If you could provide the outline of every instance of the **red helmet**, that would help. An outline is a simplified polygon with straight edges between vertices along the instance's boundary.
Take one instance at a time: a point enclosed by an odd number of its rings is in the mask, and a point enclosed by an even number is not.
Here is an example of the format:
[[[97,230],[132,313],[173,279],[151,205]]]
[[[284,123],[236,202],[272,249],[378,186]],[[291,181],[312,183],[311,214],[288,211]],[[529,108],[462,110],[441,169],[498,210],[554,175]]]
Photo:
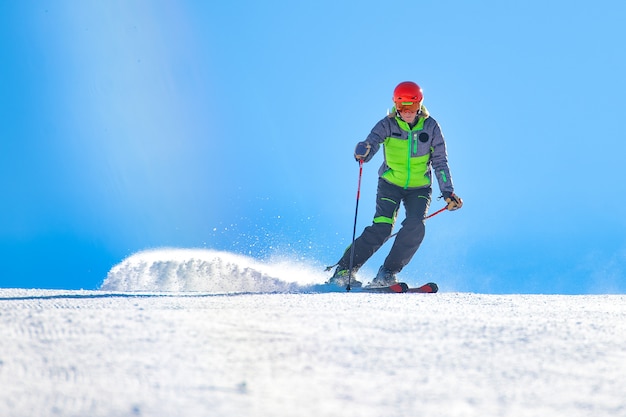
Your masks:
[[[393,96],[393,100],[398,110],[402,107],[415,107],[415,109],[420,109],[423,100],[423,96],[422,89],[416,83],[409,81],[399,83],[394,90]]]

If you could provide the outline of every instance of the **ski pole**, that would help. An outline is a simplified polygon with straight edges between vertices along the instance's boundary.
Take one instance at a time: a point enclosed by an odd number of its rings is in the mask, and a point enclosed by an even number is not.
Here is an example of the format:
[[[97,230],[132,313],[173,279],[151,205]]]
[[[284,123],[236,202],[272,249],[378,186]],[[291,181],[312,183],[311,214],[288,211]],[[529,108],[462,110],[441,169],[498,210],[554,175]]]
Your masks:
[[[356,237],[356,230],[359,204],[361,183],[363,167],[363,160],[359,160],[359,172],[357,192],[356,199],[356,204],[354,221],[353,230],[352,243],[350,249],[350,258],[348,279],[348,283],[346,288],[346,292],[351,290],[351,283],[354,261],[354,254],[355,250],[354,245]]]
[[[433,213],[423,218],[426,220],[446,210],[448,206],[444,206],[444,207]],[[397,232],[385,239],[384,243],[390,239],[394,237],[399,233]]]
[[[446,210],[447,209],[447,205],[445,206],[439,210],[425,217],[424,220],[426,220]]]

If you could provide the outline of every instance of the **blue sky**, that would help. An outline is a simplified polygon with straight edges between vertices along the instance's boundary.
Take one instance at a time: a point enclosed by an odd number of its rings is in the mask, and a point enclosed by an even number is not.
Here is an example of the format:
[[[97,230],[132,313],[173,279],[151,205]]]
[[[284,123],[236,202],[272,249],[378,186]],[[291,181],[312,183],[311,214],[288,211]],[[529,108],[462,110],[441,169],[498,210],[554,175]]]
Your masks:
[[[204,247],[251,255],[256,258],[286,257],[321,266],[334,263],[351,240],[358,170],[351,151],[390,107],[392,90],[399,81],[414,80],[423,87],[426,106],[443,127],[457,193],[466,201],[462,210],[431,218],[423,246],[401,276],[411,283],[434,280],[447,291],[562,293],[626,292],[626,223],[622,163],[626,150],[626,129],[623,122],[626,64],[624,50],[626,5],[620,1],[501,2],[497,1],[379,2],[284,2],[137,1],[67,1],[1,2],[0,7],[0,137],[0,243],[1,287],[98,288],[110,268],[138,250],[159,247]],[[370,223],[373,213],[377,170],[382,154],[364,167],[358,231]],[[384,247],[363,269],[374,274],[389,247]]]

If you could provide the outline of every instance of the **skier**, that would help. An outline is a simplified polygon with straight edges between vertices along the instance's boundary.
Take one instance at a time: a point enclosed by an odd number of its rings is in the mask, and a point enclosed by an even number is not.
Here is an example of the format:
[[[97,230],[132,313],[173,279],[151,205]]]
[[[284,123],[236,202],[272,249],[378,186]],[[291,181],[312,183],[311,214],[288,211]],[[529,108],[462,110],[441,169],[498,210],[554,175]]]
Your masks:
[[[378,250],[391,235],[401,201],[405,206],[406,216],[387,257],[369,287],[381,287],[397,283],[396,275],[408,264],[418,249],[425,235],[424,219],[431,201],[432,189],[432,169],[435,174],[440,190],[449,210],[456,210],[462,207],[464,201],[455,194],[447,159],[446,145],[439,124],[431,117],[423,103],[422,89],[414,82],[406,81],[398,84],[393,93],[394,107],[390,114],[377,123],[365,140],[356,145],[354,156],[357,161],[369,162],[379,149],[380,145],[384,144],[384,161],[379,170],[375,215],[373,221],[354,242],[352,276]],[[351,253],[351,245],[339,261],[333,275],[327,283],[343,286],[348,285]],[[352,277],[350,281],[351,287],[361,287],[362,283]]]

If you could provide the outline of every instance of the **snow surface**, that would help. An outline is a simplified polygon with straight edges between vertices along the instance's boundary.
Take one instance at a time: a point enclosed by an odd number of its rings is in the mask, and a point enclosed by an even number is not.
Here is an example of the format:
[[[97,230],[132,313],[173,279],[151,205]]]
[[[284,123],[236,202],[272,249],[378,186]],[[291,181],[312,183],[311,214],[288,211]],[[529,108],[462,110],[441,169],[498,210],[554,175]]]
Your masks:
[[[71,291],[0,288],[0,417],[62,416],[335,416],[384,417],[395,416],[626,416],[626,295],[492,295],[469,293],[408,294],[314,293],[308,281],[316,276],[296,264],[264,264],[235,255],[208,251],[161,250],[136,254],[111,270],[100,291]],[[291,270],[302,270],[303,280],[286,279]]]

